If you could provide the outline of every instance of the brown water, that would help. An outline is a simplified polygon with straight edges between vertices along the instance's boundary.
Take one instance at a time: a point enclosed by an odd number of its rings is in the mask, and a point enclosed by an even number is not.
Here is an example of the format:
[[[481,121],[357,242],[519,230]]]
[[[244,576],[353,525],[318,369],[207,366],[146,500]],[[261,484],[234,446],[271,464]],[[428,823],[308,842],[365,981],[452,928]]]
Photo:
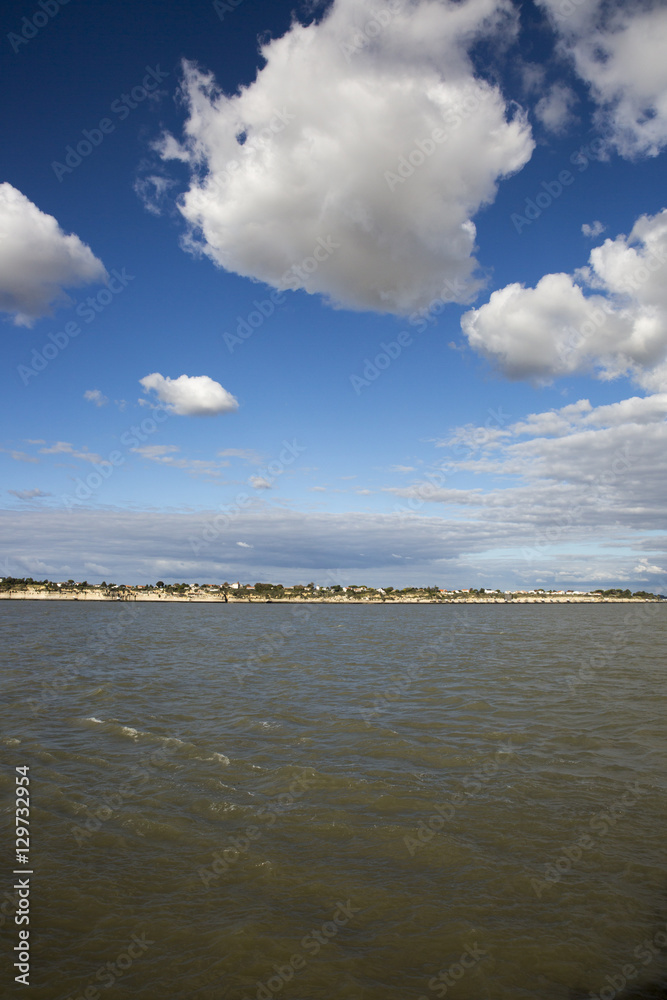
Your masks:
[[[665,860],[667,805],[666,687],[667,605],[470,606],[66,605],[3,602],[1,779],[3,792],[2,981],[6,995],[42,1000],[118,998],[415,1000],[447,996],[457,1000],[589,997],[667,997],[667,906]],[[12,899],[15,766],[29,765],[31,782],[31,986],[14,984],[12,949],[18,940]]]

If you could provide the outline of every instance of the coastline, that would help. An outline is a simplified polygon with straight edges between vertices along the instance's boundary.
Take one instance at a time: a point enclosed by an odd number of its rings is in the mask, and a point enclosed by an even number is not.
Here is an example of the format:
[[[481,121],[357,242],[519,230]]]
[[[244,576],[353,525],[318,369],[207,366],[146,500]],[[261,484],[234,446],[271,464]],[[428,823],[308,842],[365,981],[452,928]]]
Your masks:
[[[423,598],[380,598],[314,597],[268,598],[254,595],[241,597],[228,596],[226,602],[224,596],[199,594],[186,596],[167,594],[133,592],[115,595],[110,595],[96,591],[81,591],[77,593],[42,592],[26,590],[14,591],[0,592],[0,600],[76,601],[83,602],[161,603],[266,604],[325,604],[348,605],[420,604],[443,605],[479,604],[483,605],[552,604],[662,603],[659,598],[614,597],[579,595],[560,595],[546,596],[524,595],[509,599],[497,597]]]

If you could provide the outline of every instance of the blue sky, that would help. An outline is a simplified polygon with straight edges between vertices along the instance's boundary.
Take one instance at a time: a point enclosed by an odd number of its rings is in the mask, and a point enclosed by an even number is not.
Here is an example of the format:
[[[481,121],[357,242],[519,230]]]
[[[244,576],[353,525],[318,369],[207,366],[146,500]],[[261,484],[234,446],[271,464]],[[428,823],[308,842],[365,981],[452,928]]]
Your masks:
[[[664,453],[667,406],[667,220],[663,152],[667,139],[666,11],[662,5],[544,0],[519,5],[502,0],[359,0],[300,6],[247,0],[234,4],[68,4],[17,4],[3,19],[4,135],[0,197],[0,313],[4,327],[1,561],[4,574],[135,582],[223,579],[496,586],[627,586],[665,591]]]

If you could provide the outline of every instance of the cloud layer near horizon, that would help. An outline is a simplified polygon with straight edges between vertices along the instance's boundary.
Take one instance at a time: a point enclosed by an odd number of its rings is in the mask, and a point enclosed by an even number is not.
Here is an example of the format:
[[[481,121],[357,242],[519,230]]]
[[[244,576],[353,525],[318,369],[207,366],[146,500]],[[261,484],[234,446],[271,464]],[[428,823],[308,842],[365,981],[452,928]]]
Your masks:
[[[415,473],[406,486],[386,486],[382,492],[391,497],[392,509],[384,513],[290,510],[256,498],[248,505],[229,500],[216,511],[171,513],[89,509],[83,501],[67,512],[47,504],[35,519],[17,522],[18,510],[0,515],[4,551],[12,563],[4,573],[85,577],[88,565],[106,566],[103,574],[119,582],[174,578],[218,580],[230,579],[320,582],[335,569],[344,582],[409,583],[431,581],[450,586],[483,585],[607,585],[624,581],[654,589],[667,589],[663,460],[667,439],[667,392],[595,407],[586,399],[489,428],[464,425],[439,445],[438,460],[418,471],[404,466],[403,474]],[[139,450],[143,456],[170,463],[175,475],[191,471],[188,460],[171,461],[175,446],[152,446]],[[61,442],[39,450],[40,455],[67,454],[88,466],[100,457]]]
[[[24,195],[6,181],[0,186],[0,311],[11,314],[15,325],[31,327],[37,319],[51,313],[53,306],[68,302],[68,297],[64,289],[104,281],[107,276],[104,265],[75,234],[65,234],[54,217],[43,212]]]
[[[182,91],[188,114],[183,143],[165,135],[160,147],[163,157],[184,160],[191,169],[190,186],[179,206],[190,227],[187,243],[226,269],[282,289],[302,288],[348,308],[403,314],[424,306],[437,297],[468,303],[480,285],[475,257],[475,212],[494,200],[498,180],[520,169],[529,160],[534,146],[527,120],[515,106],[511,110],[498,88],[475,76],[468,51],[483,36],[500,45],[515,32],[515,11],[507,0],[468,0],[462,3],[398,0],[380,9],[372,0],[336,0],[322,21],[305,26],[295,22],[285,35],[262,46],[265,63],[253,83],[230,98],[220,92],[212,75],[185,62]]]

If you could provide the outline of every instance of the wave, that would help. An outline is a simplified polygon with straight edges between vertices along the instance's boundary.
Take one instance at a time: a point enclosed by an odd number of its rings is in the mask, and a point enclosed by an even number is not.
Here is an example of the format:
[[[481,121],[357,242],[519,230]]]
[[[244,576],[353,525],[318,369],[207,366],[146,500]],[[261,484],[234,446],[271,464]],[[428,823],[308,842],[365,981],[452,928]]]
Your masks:
[[[213,751],[202,755],[202,749],[194,744],[174,736],[165,736],[142,730],[120,723],[116,720],[103,720],[93,716],[86,718],[82,721],[98,725],[102,725],[109,734],[129,738],[134,742],[142,741],[159,745],[165,748],[173,748],[190,758],[208,762],[217,762],[226,766],[230,765],[230,760],[223,752]]]

